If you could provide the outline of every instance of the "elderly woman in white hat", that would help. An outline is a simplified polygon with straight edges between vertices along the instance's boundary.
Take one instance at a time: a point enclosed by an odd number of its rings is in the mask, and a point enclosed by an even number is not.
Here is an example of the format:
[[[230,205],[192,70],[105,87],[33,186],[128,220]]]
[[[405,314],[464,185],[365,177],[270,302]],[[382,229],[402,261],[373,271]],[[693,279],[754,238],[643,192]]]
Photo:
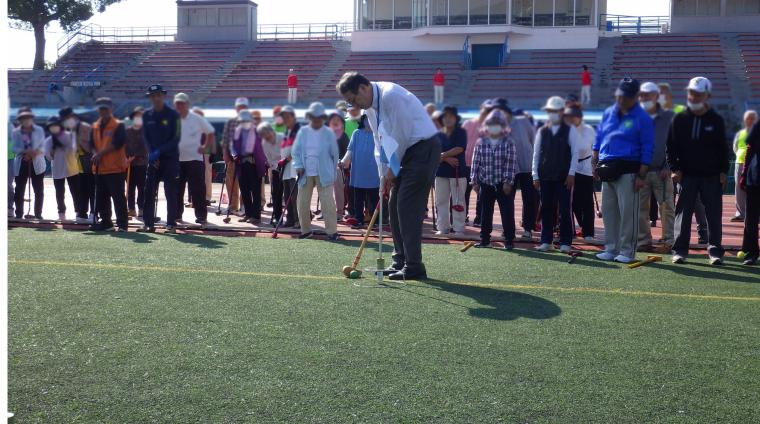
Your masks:
[[[323,104],[319,102],[313,102],[306,112],[306,118],[310,121],[310,125],[301,128],[296,137],[292,150],[293,166],[298,176],[299,189],[297,203],[299,220],[301,225],[301,234],[299,238],[310,238],[312,234],[310,222],[311,199],[313,188],[317,188],[322,204],[323,215],[328,239],[332,241],[337,240],[337,213],[333,189],[339,157],[338,147],[333,132],[324,125],[327,117]]]

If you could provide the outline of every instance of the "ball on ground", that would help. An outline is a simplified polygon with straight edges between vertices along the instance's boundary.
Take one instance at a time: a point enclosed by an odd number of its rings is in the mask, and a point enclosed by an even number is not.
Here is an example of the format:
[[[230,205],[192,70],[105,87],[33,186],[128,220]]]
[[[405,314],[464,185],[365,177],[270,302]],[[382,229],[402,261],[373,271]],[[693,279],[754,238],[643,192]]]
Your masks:
[[[342,273],[345,277],[349,277],[350,272],[354,269],[350,266],[344,266],[342,269]]]
[[[352,270],[349,274],[349,278],[352,279],[356,279],[360,278],[361,274],[361,272],[357,270]]]
[[[746,252],[742,251],[739,251],[736,256],[737,256],[738,259],[744,259],[746,256]]]

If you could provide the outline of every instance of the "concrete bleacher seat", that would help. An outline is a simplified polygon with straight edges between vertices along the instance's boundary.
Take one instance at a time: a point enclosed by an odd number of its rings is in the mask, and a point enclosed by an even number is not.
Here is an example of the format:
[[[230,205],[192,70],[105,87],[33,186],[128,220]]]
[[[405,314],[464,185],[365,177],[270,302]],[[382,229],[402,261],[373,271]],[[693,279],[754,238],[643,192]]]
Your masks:
[[[760,98],[760,33],[753,33],[749,34],[739,34],[737,37],[741,57],[744,63],[747,78],[752,91],[753,97]]]

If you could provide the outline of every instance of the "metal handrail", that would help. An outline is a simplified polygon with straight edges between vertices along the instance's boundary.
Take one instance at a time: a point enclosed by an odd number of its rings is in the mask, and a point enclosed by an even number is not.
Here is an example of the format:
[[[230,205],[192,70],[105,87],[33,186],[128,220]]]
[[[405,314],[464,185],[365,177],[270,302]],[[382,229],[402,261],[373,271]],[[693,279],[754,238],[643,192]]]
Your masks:
[[[257,39],[262,40],[342,40],[346,39],[350,36],[352,29],[352,24],[348,23],[306,23],[302,24],[258,24]]]
[[[91,41],[108,42],[125,42],[148,41],[172,41],[176,39],[177,31],[177,26],[149,27],[102,27],[96,24],[89,24],[76,29],[68,34],[67,38],[60,40],[57,46],[58,57],[61,57],[78,43]]]
[[[508,38],[510,37],[506,33],[505,37],[501,50],[499,54],[498,61],[499,65],[501,66],[505,65],[506,59],[507,61],[509,51]]]
[[[670,16],[636,16],[605,14],[599,14],[599,30],[619,32],[625,34],[661,34],[670,32]]]

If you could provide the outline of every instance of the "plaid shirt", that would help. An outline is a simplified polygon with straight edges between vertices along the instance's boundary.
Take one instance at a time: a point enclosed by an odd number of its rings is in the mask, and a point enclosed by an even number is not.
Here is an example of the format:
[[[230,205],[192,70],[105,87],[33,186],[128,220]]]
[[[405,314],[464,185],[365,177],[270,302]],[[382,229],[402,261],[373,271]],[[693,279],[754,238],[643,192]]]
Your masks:
[[[472,184],[483,184],[495,186],[499,186],[505,182],[513,186],[517,167],[517,160],[514,140],[509,136],[504,136],[493,148],[486,137],[481,137],[478,141],[474,151],[471,169],[471,178]]]
[[[235,131],[239,123],[238,118],[232,118],[227,121],[224,126],[222,136],[221,145],[223,152],[230,153],[230,147],[233,141]]]

